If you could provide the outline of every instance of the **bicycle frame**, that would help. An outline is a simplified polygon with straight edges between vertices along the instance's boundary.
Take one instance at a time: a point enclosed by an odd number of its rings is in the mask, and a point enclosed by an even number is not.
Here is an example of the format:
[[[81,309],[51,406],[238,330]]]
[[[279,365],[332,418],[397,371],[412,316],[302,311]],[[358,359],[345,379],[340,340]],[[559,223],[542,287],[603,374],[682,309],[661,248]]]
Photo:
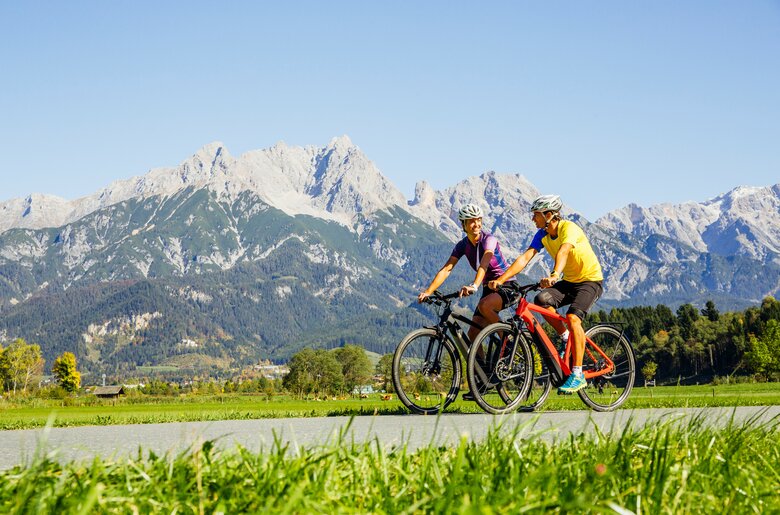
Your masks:
[[[571,350],[571,332],[565,351],[564,357],[560,358],[556,348],[534,313],[538,313],[549,319],[553,319],[563,322],[567,328],[571,329],[566,317],[534,304],[528,301],[523,293],[518,303],[515,314],[515,319],[521,321],[534,338],[534,342],[540,353],[547,358],[550,370],[560,381],[572,374],[569,365]],[[585,379],[589,379],[611,373],[615,368],[614,362],[610,359],[596,343],[586,336],[585,354],[595,362],[597,361],[596,355],[603,359],[606,366],[596,371],[588,370],[584,372]]]
[[[459,292],[446,295],[442,295],[438,294],[428,302],[436,304],[442,307],[442,311],[439,315],[440,319],[437,325],[428,327],[435,330],[440,337],[447,337],[448,333],[451,340],[455,343],[460,355],[458,358],[467,356],[471,343],[460,325],[455,322],[458,321],[481,330],[481,327],[465,316],[453,312],[450,300],[455,298],[460,297]],[[443,346],[437,346],[429,345],[426,351],[425,359],[427,363],[439,363],[443,350]],[[482,380],[486,380],[487,376],[483,370],[478,370]],[[432,347],[436,347],[436,354],[435,359],[431,360]]]

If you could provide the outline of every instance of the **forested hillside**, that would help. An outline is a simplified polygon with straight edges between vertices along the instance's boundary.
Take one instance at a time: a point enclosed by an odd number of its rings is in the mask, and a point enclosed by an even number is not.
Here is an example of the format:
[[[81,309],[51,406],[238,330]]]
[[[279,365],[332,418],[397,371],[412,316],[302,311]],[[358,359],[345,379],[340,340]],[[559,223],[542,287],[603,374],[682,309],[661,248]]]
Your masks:
[[[657,365],[657,378],[666,381],[678,378],[691,382],[707,381],[715,377],[754,375],[758,379],[780,379],[780,301],[767,296],[761,305],[739,312],[720,313],[715,304],[709,300],[701,311],[690,304],[683,304],[675,311],[664,305],[653,307],[615,308],[608,312],[601,310],[588,317],[588,322],[612,321],[620,323],[624,328],[636,351],[639,369],[651,361]]]

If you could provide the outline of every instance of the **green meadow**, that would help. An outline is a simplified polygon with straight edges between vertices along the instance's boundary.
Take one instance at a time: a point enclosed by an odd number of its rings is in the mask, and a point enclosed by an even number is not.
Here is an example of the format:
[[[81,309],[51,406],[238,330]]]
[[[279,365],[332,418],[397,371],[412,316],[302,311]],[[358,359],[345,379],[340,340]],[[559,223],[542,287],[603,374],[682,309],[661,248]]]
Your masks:
[[[352,416],[407,413],[406,408],[394,397],[390,400],[382,400],[378,394],[365,399],[351,398],[340,400],[301,400],[283,396],[268,397],[264,395],[223,394],[211,396],[152,397],[139,395],[113,400],[102,400],[87,396],[57,400],[35,399],[0,400],[0,429],[22,429],[43,427],[53,414],[55,427],[173,422],[252,419],[294,417]],[[780,405],[780,383],[748,383],[727,385],[635,387],[623,409],[644,408],[707,407]],[[541,411],[586,409],[577,396],[558,396],[553,391]],[[449,413],[482,413],[476,404],[459,400],[447,408]]]
[[[445,447],[430,446],[412,451],[404,447],[387,449],[375,441],[357,444],[342,435],[327,445],[296,449],[277,440],[273,447],[255,453],[242,448],[220,450],[210,441],[181,455],[153,455],[114,460],[98,458],[85,463],[60,464],[42,455],[29,465],[0,472],[0,512],[9,514],[46,513],[385,513],[453,513],[476,514],[511,513],[778,513],[780,509],[780,437],[777,418],[762,423],[756,419],[712,429],[701,416],[684,423],[665,422],[636,429],[630,424],[617,432],[583,434],[551,441],[521,425],[506,431],[493,430],[484,440]]]

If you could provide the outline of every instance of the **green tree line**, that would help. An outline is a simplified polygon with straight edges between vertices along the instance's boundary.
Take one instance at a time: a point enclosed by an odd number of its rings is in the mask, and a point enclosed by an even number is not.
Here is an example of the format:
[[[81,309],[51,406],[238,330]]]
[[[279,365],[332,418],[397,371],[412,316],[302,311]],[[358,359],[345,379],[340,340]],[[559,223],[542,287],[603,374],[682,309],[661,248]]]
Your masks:
[[[594,312],[588,318],[587,323],[613,322],[620,325],[634,346],[638,361],[639,380],[654,378],[662,383],[675,381],[704,382],[717,378],[734,377],[761,380],[780,380],[780,300],[767,296],[760,305],[738,312],[720,313],[713,301],[708,301],[702,310],[686,303],[673,310],[665,305],[616,308]],[[379,388],[390,391],[389,371],[386,358],[379,370],[373,370],[361,347],[340,342],[334,350],[305,348],[290,357],[290,376],[281,384],[252,384],[237,378],[219,386],[219,391],[227,392],[256,391],[270,395],[283,389],[297,396],[351,394],[356,386],[372,383],[371,376],[376,375]],[[9,392],[26,392],[37,385],[38,379],[44,372],[44,358],[40,345],[28,343],[19,337],[6,346],[0,345],[0,389]],[[72,353],[64,351],[54,360],[52,369],[60,386],[68,391],[77,391],[81,385],[75,359],[84,349],[78,348]],[[405,310],[391,319],[405,329],[419,325],[424,316],[413,310]],[[390,341],[377,342],[368,349],[381,354],[393,352],[395,343]],[[351,324],[358,328],[371,323],[370,319],[364,318]],[[145,342],[138,342],[128,348],[143,353]],[[119,380],[133,371],[128,370],[113,374]],[[312,341],[302,342],[313,347],[320,347]],[[385,324],[374,329],[389,329]]]
[[[354,394],[356,388],[370,381],[374,370],[363,348],[355,345],[347,345],[343,347],[331,350],[305,348],[292,356],[289,362],[289,373],[284,377],[283,385],[286,390],[297,397],[301,398],[311,395],[318,396],[330,396]]]
[[[780,301],[768,296],[759,306],[749,308],[742,312],[721,313],[711,300],[700,310],[690,304],[683,304],[674,313],[668,306],[618,308],[594,313],[588,318],[589,323],[612,322],[620,324],[633,345],[637,355],[639,370],[649,363],[654,363],[657,367],[654,372],[657,380],[665,381],[688,378],[704,381],[717,377],[745,376],[750,375],[759,380],[780,380]]]

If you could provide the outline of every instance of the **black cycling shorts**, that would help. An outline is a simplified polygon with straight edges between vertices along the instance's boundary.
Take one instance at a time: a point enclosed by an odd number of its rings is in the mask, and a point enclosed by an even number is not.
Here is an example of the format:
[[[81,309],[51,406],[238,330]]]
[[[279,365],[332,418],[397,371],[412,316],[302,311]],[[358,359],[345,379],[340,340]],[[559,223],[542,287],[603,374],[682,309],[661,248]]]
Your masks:
[[[512,301],[510,297],[511,293],[502,288],[495,290],[488,288],[486,284],[483,284],[481,298],[480,296],[480,301],[489,295],[493,293],[497,293],[501,299],[502,303],[501,310],[505,309]],[[478,304],[474,311],[473,316],[482,316],[479,312]],[[508,286],[512,284],[511,281],[505,284]]]
[[[545,307],[552,307],[556,309],[562,306],[569,305],[567,313],[575,315],[583,320],[603,292],[602,281],[588,281],[580,283],[574,283],[563,280],[557,282],[551,287],[543,290],[537,295],[533,303]]]

